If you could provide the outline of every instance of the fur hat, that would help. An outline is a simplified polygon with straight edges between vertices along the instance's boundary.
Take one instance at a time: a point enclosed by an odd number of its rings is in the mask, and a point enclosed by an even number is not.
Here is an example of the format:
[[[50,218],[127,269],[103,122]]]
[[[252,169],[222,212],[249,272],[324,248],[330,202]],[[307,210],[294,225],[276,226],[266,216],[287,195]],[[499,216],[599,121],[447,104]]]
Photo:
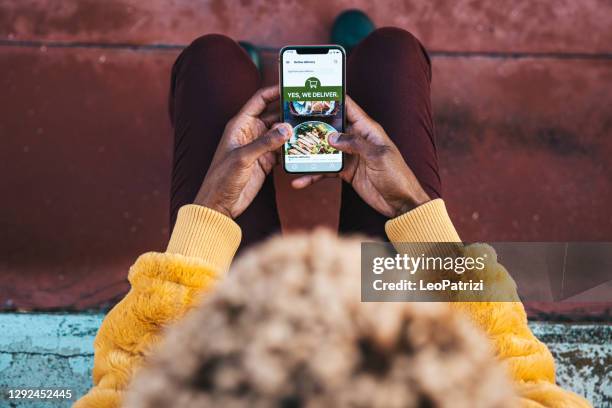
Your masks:
[[[125,398],[125,406],[134,408],[257,407],[443,407],[464,408],[516,406],[512,386],[499,363],[494,359],[489,343],[471,323],[443,303],[361,303],[360,298],[360,238],[340,239],[328,232],[317,231],[312,234],[275,238],[248,251],[235,262],[230,272],[211,293],[207,293],[202,303],[168,331],[165,341],[135,378]]]

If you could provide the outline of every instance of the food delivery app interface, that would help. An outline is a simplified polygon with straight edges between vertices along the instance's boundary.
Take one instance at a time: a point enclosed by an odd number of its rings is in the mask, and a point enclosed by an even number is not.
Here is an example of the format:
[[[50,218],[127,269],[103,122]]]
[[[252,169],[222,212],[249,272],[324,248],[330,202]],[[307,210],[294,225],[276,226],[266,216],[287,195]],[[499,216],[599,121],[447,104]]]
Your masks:
[[[328,49],[319,54],[309,53],[300,53],[296,50],[283,50],[282,60],[283,120],[293,126],[293,134],[284,147],[285,169],[290,172],[332,172],[342,170],[342,153],[329,145],[328,136],[334,132],[342,132],[344,124],[343,64],[343,53],[337,49]]]

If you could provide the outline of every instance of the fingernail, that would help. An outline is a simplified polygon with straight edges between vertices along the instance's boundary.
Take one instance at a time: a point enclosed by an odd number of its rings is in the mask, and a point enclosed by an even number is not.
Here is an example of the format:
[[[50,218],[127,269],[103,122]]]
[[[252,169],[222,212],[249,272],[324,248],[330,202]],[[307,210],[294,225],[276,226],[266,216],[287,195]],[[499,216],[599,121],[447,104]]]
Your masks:
[[[336,132],[332,133],[328,138],[330,142],[334,144],[338,141],[338,136],[340,135]]]
[[[287,137],[290,133],[290,131],[287,125],[280,125],[278,128],[278,130],[283,136]]]

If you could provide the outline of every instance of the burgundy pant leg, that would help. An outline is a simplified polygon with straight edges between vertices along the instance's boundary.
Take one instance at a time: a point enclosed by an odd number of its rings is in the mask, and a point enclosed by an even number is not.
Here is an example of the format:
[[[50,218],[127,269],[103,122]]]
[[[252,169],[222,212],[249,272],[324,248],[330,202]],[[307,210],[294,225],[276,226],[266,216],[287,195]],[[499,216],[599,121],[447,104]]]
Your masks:
[[[209,167],[225,126],[231,117],[235,115],[260,86],[260,77],[259,72],[246,53],[236,42],[222,35],[206,35],[197,39],[180,54],[173,66],[169,102],[169,112],[174,131],[174,148],[171,187],[171,226],[173,228],[179,207],[193,202]],[[242,248],[263,239],[281,229],[277,210],[273,180],[270,174],[251,205],[235,221],[241,226],[243,235]]]
[[[375,30],[354,49],[347,63],[347,92],[373,119],[380,123],[399,149],[403,157],[431,198],[441,197],[441,182],[439,174],[430,96],[431,64],[425,49],[415,37],[407,31],[396,28],[387,27]],[[340,219],[340,231],[344,233],[351,232],[358,232],[377,237],[385,237],[384,226],[387,218],[366,204],[347,183],[343,183]]]

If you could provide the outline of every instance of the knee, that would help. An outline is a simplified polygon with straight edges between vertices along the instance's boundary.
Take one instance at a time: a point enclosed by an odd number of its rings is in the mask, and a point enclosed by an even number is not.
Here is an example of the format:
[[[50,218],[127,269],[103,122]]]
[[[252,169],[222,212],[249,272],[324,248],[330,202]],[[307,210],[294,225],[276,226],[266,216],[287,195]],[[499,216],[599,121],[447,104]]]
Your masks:
[[[357,48],[354,54],[359,54],[364,58],[370,60],[374,59],[380,61],[392,61],[394,65],[405,65],[407,69],[414,69],[418,67],[424,67],[427,73],[428,79],[431,80],[431,62],[427,52],[420,42],[413,34],[406,30],[395,27],[384,27],[375,30],[366,38],[362,42]]]
[[[395,27],[383,27],[375,30],[363,41],[363,45],[367,47],[380,50],[391,56],[397,52],[401,53],[401,55],[420,54],[424,54],[424,48],[418,39],[413,34],[406,30]]]
[[[208,34],[199,37],[192,41],[190,45],[184,50],[184,54],[197,55],[224,54],[238,50],[240,50],[238,43],[229,37],[219,34]]]
[[[409,31],[398,27],[389,26],[383,27],[377,29],[370,34],[375,40],[381,40],[389,42],[395,42],[403,44],[412,46],[420,44],[418,39]]]
[[[216,73],[220,72],[224,72],[228,75],[234,75],[238,72],[246,72],[256,80],[259,76],[257,69],[247,54],[238,43],[229,37],[219,34],[208,34],[197,38],[179,54],[173,68],[173,75],[177,75],[184,70],[190,70],[197,69],[202,76],[207,72],[212,71]]]

